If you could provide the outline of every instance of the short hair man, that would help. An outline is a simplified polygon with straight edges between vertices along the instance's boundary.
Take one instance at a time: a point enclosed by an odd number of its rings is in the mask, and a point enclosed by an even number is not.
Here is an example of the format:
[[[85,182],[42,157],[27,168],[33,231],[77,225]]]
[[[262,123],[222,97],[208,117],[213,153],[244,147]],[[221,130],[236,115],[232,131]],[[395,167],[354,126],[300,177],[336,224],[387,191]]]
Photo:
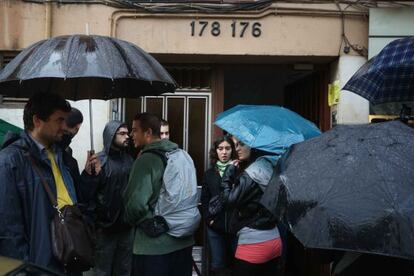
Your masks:
[[[70,144],[72,140],[77,134],[83,122],[83,116],[81,112],[77,109],[72,107],[72,108],[67,117],[66,118],[64,126],[64,134],[60,143],[60,144],[64,149],[68,149],[70,154],[72,154],[72,150],[69,147]]]
[[[169,125],[168,121],[167,121],[163,119],[161,119],[160,134],[160,138],[163,139],[169,139],[170,135],[169,129]]]
[[[73,137],[75,137],[77,133],[78,135],[79,130],[82,125],[83,121],[83,116],[79,109],[72,107],[67,117],[63,126],[63,135],[61,140],[58,144],[68,153],[72,156],[72,150],[69,146],[72,141]]]
[[[92,186],[91,199],[95,208],[95,213],[96,217],[95,222],[97,239],[94,273],[99,276],[104,275],[130,275],[131,271],[133,235],[133,228],[124,221],[123,216],[123,204],[121,194],[127,184],[130,171],[133,163],[133,159],[127,152],[129,141],[128,129],[126,124],[119,121],[111,121],[106,124],[103,132],[104,150],[97,154],[101,168],[100,172],[95,177],[84,172],[81,176],[88,178],[88,186]]]
[[[177,145],[166,139],[160,139],[160,129],[161,121],[156,115],[145,113],[136,115],[133,121],[131,135],[135,147],[143,147],[142,152],[139,157],[135,160],[126,190],[123,194],[125,209],[125,216],[129,224],[138,225],[145,220],[154,216],[153,212],[153,208],[158,198],[162,184],[165,167],[162,159],[155,154],[150,152],[152,150],[167,152],[177,149]],[[192,246],[194,242],[193,236],[177,238],[164,233],[157,237],[149,237],[138,226],[135,233],[133,252],[133,271],[132,275],[159,275],[157,276],[169,275],[173,276],[178,275],[182,276],[191,275],[192,271]]]
[[[24,131],[17,140],[10,144],[0,152],[0,254],[27,261],[54,269],[64,271],[63,266],[53,257],[52,250],[50,230],[51,219],[56,211],[53,207],[44,189],[39,174],[42,174],[50,186],[52,192],[56,194],[58,204],[58,208],[77,203],[77,198],[72,177],[68,171],[62,157],[62,148],[55,145],[61,141],[64,131],[64,122],[71,109],[70,104],[58,95],[50,93],[40,93],[31,97],[25,106],[23,118],[24,122]]]
[[[64,128],[64,133],[61,140],[58,144],[63,150],[63,159],[74,181],[74,183],[77,194],[78,203],[81,203],[81,208],[85,215],[89,217],[91,216],[85,208],[90,196],[90,186],[88,183],[84,183],[84,177],[81,177],[79,170],[79,166],[77,161],[72,155],[72,149],[70,146],[72,140],[77,134],[83,122],[83,116],[81,112],[77,109],[72,107],[71,110],[65,120],[63,130]],[[85,168],[89,168],[91,163],[93,163],[95,167],[95,171],[100,172],[100,164],[98,159],[96,155],[88,156]]]

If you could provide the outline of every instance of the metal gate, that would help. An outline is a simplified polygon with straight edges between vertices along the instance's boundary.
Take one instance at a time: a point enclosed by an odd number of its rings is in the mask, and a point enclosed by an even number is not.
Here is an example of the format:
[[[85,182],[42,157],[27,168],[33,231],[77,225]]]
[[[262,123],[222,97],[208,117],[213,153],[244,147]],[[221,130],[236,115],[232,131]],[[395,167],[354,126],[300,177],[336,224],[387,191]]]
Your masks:
[[[197,170],[197,177],[200,181],[204,171],[208,168],[209,162],[208,152],[210,147],[211,135],[211,92],[192,92],[181,91],[173,94],[164,94],[161,96],[147,96],[136,99],[129,99],[122,103],[117,103],[118,109],[122,109],[123,119],[126,123],[131,123],[134,116],[140,112],[149,112],[155,114],[169,122],[170,130],[170,140],[178,144],[179,147],[187,151],[193,159]]]

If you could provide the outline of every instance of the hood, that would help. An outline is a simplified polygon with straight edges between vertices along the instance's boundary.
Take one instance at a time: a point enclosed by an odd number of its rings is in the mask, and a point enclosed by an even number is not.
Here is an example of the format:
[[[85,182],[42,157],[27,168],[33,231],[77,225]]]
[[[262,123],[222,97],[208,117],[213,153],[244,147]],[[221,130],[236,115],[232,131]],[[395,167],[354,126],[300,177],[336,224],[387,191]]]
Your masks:
[[[270,180],[277,162],[280,156],[278,155],[271,155],[267,156],[262,156],[260,157],[248,167],[245,171],[249,176],[253,180],[260,185],[263,190],[266,187]]]
[[[119,128],[121,125],[125,125],[125,123],[115,120],[111,120],[113,121],[110,121],[106,124],[103,133],[103,137],[104,151],[108,156],[111,146],[112,142],[116,132]]]
[[[144,153],[145,151],[152,150],[159,150],[167,152],[174,150],[178,148],[178,145],[174,143],[169,140],[165,139],[160,139],[160,140],[147,145],[144,147],[142,152]]]
[[[36,144],[33,139],[27,131],[23,131],[19,134],[11,133],[7,133],[4,140],[1,150],[9,150],[9,149],[13,151],[13,149],[18,148],[24,151],[30,152],[31,155],[36,159],[42,160],[48,157],[42,157],[41,153],[38,146]],[[60,150],[58,147],[55,149]]]

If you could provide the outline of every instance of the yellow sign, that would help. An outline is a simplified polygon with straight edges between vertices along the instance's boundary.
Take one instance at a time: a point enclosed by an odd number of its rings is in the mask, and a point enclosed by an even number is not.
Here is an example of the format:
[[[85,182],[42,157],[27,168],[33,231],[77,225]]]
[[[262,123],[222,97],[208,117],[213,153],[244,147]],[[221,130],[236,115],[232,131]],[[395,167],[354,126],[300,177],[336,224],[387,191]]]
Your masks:
[[[329,84],[328,89],[328,104],[330,107],[339,103],[340,91],[340,87],[339,80],[335,80],[332,84]]]

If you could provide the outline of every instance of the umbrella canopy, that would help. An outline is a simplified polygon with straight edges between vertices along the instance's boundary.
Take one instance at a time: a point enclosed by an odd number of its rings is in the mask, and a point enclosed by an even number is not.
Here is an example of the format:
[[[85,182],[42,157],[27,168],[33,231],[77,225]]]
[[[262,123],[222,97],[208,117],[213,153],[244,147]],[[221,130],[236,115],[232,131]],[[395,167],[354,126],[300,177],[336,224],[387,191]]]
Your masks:
[[[88,99],[106,99],[126,97],[137,97],[145,95],[156,95],[168,92],[174,92],[176,86],[174,81],[164,68],[150,55],[132,43],[109,37],[94,35],[72,35],[70,36],[61,36],[37,42],[25,49],[10,62],[0,73],[0,94],[11,97],[30,97],[33,93],[47,91],[59,93],[64,98],[73,100]]]
[[[414,258],[414,129],[398,121],[367,125],[339,126],[317,137],[293,146],[282,158],[265,192],[262,203],[273,211],[275,215],[282,217],[290,230],[305,247],[374,253],[410,259]]]
[[[320,131],[313,123],[305,119],[296,113],[288,109],[277,106],[255,105],[239,105],[217,115],[215,124],[222,129],[235,136],[250,147],[273,153],[281,154],[291,145],[319,135]]]
[[[175,91],[176,83],[163,67],[150,55],[132,43],[109,37],[94,35],[71,35],[56,37],[38,42],[25,49],[10,62],[0,73],[0,94],[5,96],[26,98],[31,97],[34,93],[47,91],[56,93],[67,99],[75,100],[86,99],[102,99],[121,98],[125,97],[134,98],[147,95],[156,95]],[[90,100],[89,106],[90,116],[90,128],[91,148],[93,151],[93,130],[92,105]]]
[[[382,103],[391,102],[414,101],[414,36],[401,39],[395,40],[390,43],[376,56],[371,59],[354,74],[346,84],[343,89],[353,92],[367,99],[374,105]]]

